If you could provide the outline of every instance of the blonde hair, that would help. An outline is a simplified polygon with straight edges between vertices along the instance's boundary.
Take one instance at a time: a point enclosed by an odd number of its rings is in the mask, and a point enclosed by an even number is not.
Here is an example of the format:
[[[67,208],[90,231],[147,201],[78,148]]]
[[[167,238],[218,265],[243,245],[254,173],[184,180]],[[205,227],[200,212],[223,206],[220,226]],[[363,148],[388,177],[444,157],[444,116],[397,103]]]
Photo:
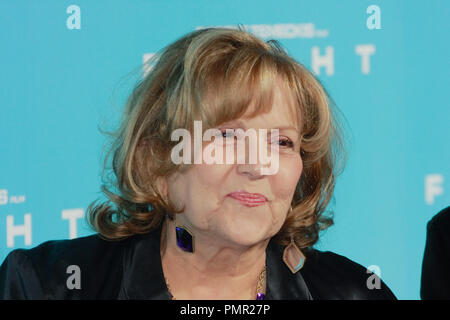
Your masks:
[[[102,190],[109,200],[99,204],[92,202],[88,209],[88,219],[91,226],[103,237],[109,239],[121,239],[136,234],[146,233],[160,226],[166,215],[170,217],[179,211],[160,192],[157,182],[178,170],[183,170],[185,165],[175,165],[170,159],[171,148],[177,143],[170,140],[171,132],[179,127],[192,131],[193,120],[202,120],[204,130],[247,114],[251,102],[256,106],[249,116],[269,111],[272,105],[274,81],[278,76],[294,95],[301,131],[301,154],[303,161],[303,171],[296,188],[292,202],[292,209],[275,239],[285,245],[292,237],[300,248],[308,248],[317,242],[320,231],[333,224],[333,219],[325,211],[333,193],[342,146],[341,134],[334,112],[334,105],[321,84],[305,67],[290,57],[277,41],[271,40],[266,42],[243,30],[239,29],[211,28],[194,31],[182,37],[156,54],[149,63],[153,65],[147,76],[138,82],[128,99],[118,130],[112,134],[113,139],[105,158],[103,177],[106,171],[112,169],[113,179],[103,181]],[[112,155],[112,168],[107,167]]]

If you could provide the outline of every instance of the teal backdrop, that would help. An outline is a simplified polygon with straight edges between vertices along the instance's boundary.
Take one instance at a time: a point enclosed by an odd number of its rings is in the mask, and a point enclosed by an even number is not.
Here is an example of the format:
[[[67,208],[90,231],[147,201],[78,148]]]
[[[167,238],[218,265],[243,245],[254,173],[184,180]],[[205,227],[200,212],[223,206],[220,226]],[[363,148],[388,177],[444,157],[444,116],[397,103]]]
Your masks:
[[[338,180],[334,200],[330,207],[335,213],[335,225],[323,233],[317,248],[336,252],[376,271],[400,299],[419,299],[421,266],[426,234],[426,223],[435,214],[450,203],[450,105],[448,101],[450,68],[450,1],[334,0],[169,1],[81,0],[11,1],[1,0],[0,8],[0,261],[14,248],[30,248],[50,239],[66,239],[93,234],[82,217],[91,201],[100,197],[102,149],[106,140],[97,127],[111,128],[116,125],[125,100],[142,69],[143,63],[151,54],[188,32],[207,26],[235,26],[241,24],[265,39],[277,39],[291,55],[317,75],[345,116],[348,128],[348,162],[345,170]]]

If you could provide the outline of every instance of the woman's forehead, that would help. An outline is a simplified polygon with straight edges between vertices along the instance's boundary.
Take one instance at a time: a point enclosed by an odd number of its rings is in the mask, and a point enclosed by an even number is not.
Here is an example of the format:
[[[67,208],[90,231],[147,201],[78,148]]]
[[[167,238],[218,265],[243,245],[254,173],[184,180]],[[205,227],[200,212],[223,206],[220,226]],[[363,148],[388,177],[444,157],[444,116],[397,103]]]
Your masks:
[[[255,104],[253,100],[246,112],[241,119],[253,119],[257,118],[268,123],[269,127],[281,128],[282,127],[293,127],[298,130],[300,127],[300,120],[299,116],[300,114],[299,105],[295,98],[294,92],[290,89],[288,84],[278,77],[274,84],[272,104],[269,110],[261,113],[257,112]]]

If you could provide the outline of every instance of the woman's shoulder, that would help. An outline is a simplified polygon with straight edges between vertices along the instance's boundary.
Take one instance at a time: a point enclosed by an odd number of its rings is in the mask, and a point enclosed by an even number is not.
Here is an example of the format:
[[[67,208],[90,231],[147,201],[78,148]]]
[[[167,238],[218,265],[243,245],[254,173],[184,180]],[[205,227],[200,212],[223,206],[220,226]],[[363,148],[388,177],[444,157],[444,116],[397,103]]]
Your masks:
[[[117,276],[122,270],[122,262],[123,248],[127,241],[106,241],[97,234],[92,235],[69,240],[51,240],[29,249],[16,249],[10,252],[0,267],[0,299],[60,299],[77,298],[81,299],[102,298],[102,292],[110,294],[111,290],[104,290],[112,285]]]
[[[114,258],[121,254],[120,248],[124,246],[125,241],[111,241],[103,239],[97,234],[86,236],[68,240],[52,240],[44,242],[32,248],[24,249],[16,249],[10,252],[4,262],[23,262],[27,261],[37,268],[44,272],[49,269],[53,269],[57,266],[62,266],[76,264],[80,266],[84,266],[97,263],[97,260],[107,260],[110,258]]]
[[[306,252],[306,261],[301,273],[314,299],[328,299],[365,300],[396,299],[395,296],[386,284],[375,274],[356,262],[348,258],[330,251],[323,251],[312,249]]]

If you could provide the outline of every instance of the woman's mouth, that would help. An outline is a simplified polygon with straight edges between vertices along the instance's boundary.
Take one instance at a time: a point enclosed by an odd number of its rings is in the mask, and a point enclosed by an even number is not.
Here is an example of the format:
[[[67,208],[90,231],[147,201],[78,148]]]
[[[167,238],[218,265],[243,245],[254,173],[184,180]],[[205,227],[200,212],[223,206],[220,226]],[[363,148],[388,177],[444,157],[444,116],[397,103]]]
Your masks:
[[[244,191],[237,191],[226,195],[238,201],[242,204],[249,207],[254,207],[262,205],[266,203],[267,202],[267,198],[263,195],[258,193],[251,193]]]

